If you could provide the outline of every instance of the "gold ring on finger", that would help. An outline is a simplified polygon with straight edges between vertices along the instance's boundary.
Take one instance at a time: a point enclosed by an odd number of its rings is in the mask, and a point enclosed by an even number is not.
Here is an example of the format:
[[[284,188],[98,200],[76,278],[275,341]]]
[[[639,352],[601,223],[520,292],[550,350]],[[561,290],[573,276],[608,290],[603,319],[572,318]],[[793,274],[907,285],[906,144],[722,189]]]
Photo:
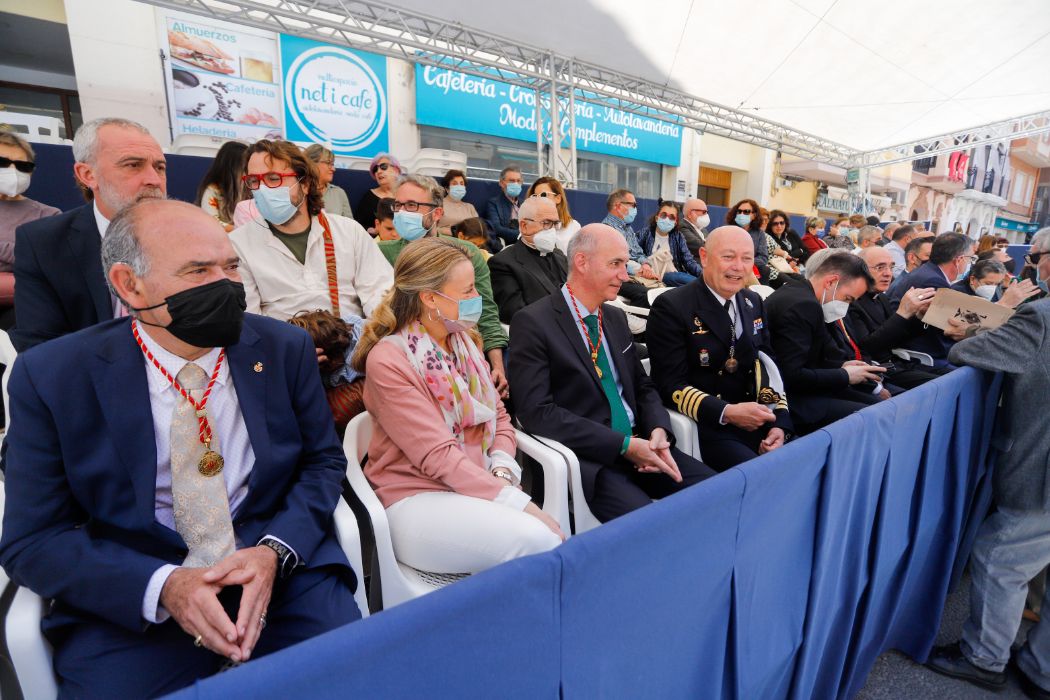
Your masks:
[[[194,642],[194,646],[199,648],[202,647],[202,636],[203,635],[199,634],[195,637],[193,644]]]

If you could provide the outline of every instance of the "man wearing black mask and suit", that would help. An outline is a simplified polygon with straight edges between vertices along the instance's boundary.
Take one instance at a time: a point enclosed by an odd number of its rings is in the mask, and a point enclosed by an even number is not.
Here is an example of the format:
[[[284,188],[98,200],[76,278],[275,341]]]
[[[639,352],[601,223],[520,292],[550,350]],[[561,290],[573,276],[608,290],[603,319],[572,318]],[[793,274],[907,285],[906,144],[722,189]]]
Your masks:
[[[125,119],[105,118],[88,121],[77,130],[73,144],[74,174],[80,187],[91,195],[91,203],[65,213],[26,224],[17,229],[14,262],[16,322],[11,332],[12,343],[20,353],[40,343],[124,314],[119,301],[108,290],[100,261],[101,243],[111,220],[124,208],[140,199],[166,197],[166,161],[159,145],[142,125]]]
[[[860,258],[847,252],[828,249],[815,253],[807,266],[805,281],[791,280],[767,298],[765,302],[777,364],[782,373],[790,403],[791,416],[798,434],[811,432],[879,400],[874,391],[885,370],[849,356],[837,345],[825,324],[834,323],[846,316],[850,304],[866,292],[871,279],[865,264]]]
[[[533,196],[524,201],[519,210],[519,240],[504,249],[488,260],[494,298],[499,309],[500,321],[509,324],[516,313],[526,306],[557,291],[567,280],[567,258],[556,246],[556,227],[561,225],[554,201],[548,198]]]
[[[654,386],[641,365],[623,312],[604,303],[615,299],[627,274],[628,247],[622,233],[602,223],[584,226],[569,244],[570,273],[565,287],[517,313],[512,321],[509,372],[516,413],[525,431],[562,442],[578,456],[585,497],[595,518],[604,522],[707,478],[714,473],[705,465],[674,448],[670,419]]]

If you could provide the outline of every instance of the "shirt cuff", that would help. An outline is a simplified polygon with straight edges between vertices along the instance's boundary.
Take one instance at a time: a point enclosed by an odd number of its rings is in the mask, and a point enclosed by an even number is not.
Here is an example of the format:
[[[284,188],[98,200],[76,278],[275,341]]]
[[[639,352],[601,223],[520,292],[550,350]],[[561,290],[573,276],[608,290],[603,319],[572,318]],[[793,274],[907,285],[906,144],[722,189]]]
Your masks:
[[[720,415],[719,420],[719,424],[722,425],[727,425],[727,420],[726,422],[725,416],[726,408],[727,410],[729,404],[727,404],[723,409]]]
[[[171,616],[160,604],[160,595],[168,577],[179,567],[173,564],[167,564],[158,568],[150,578],[143,598],[142,609],[142,616],[147,622],[156,624],[164,622]]]
[[[259,538],[259,541],[256,546],[259,546],[259,543],[266,539],[273,539],[288,549],[292,554],[295,562],[294,566],[300,566],[301,560],[296,551],[288,544],[276,536],[270,534],[266,534]]]
[[[624,439],[620,451],[620,455],[625,455],[629,447],[631,439],[630,435],[624,436]]]
[[[502,488],[492,502],[507,506],[516,510],[524,510],[531,501],[530,496],[514,486],[507,485]]]
[[[490,452],[491,463],[489,468],[490,472],[495,469],[501,467],[510,471],[515,481],[515,485],[520,484],[522,474],[521,469],[512,456],[502,450],[494,450]]]

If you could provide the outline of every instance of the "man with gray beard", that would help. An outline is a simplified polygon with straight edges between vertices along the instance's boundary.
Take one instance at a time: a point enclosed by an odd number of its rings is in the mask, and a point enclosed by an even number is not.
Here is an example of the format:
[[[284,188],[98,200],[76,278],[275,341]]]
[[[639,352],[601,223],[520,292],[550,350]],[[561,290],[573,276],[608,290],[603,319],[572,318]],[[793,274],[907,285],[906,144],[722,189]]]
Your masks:
[[[14,273],[16,326],[11,330],[11,340],[18,351],[22,352],[40,343],[124,314],[122,306],[107,287],[100,259],[101,242],[112,219],[125,207],[143,198],[164,198],[166,194],[166,162],[160,146],[144,127],[132,121],[119,118],[103,118],[87,122],[78,129],[73,142],[74,174],[78,184],[91,201],[86,205],[62,214],[25,224],[16,230]]]

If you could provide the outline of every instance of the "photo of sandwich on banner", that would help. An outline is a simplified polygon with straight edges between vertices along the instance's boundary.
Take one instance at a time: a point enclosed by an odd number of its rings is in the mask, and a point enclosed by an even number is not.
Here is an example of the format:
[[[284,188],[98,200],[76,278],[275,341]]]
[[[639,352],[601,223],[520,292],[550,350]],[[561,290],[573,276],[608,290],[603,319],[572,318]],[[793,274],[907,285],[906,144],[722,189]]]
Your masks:
[[[171,58],[202,69],[207,71],[229,75],[234,73],[235,69],[228,63],[233,57],[209,41],[189,35],[180,31],[168,30],[168,37],[171,54]]]

